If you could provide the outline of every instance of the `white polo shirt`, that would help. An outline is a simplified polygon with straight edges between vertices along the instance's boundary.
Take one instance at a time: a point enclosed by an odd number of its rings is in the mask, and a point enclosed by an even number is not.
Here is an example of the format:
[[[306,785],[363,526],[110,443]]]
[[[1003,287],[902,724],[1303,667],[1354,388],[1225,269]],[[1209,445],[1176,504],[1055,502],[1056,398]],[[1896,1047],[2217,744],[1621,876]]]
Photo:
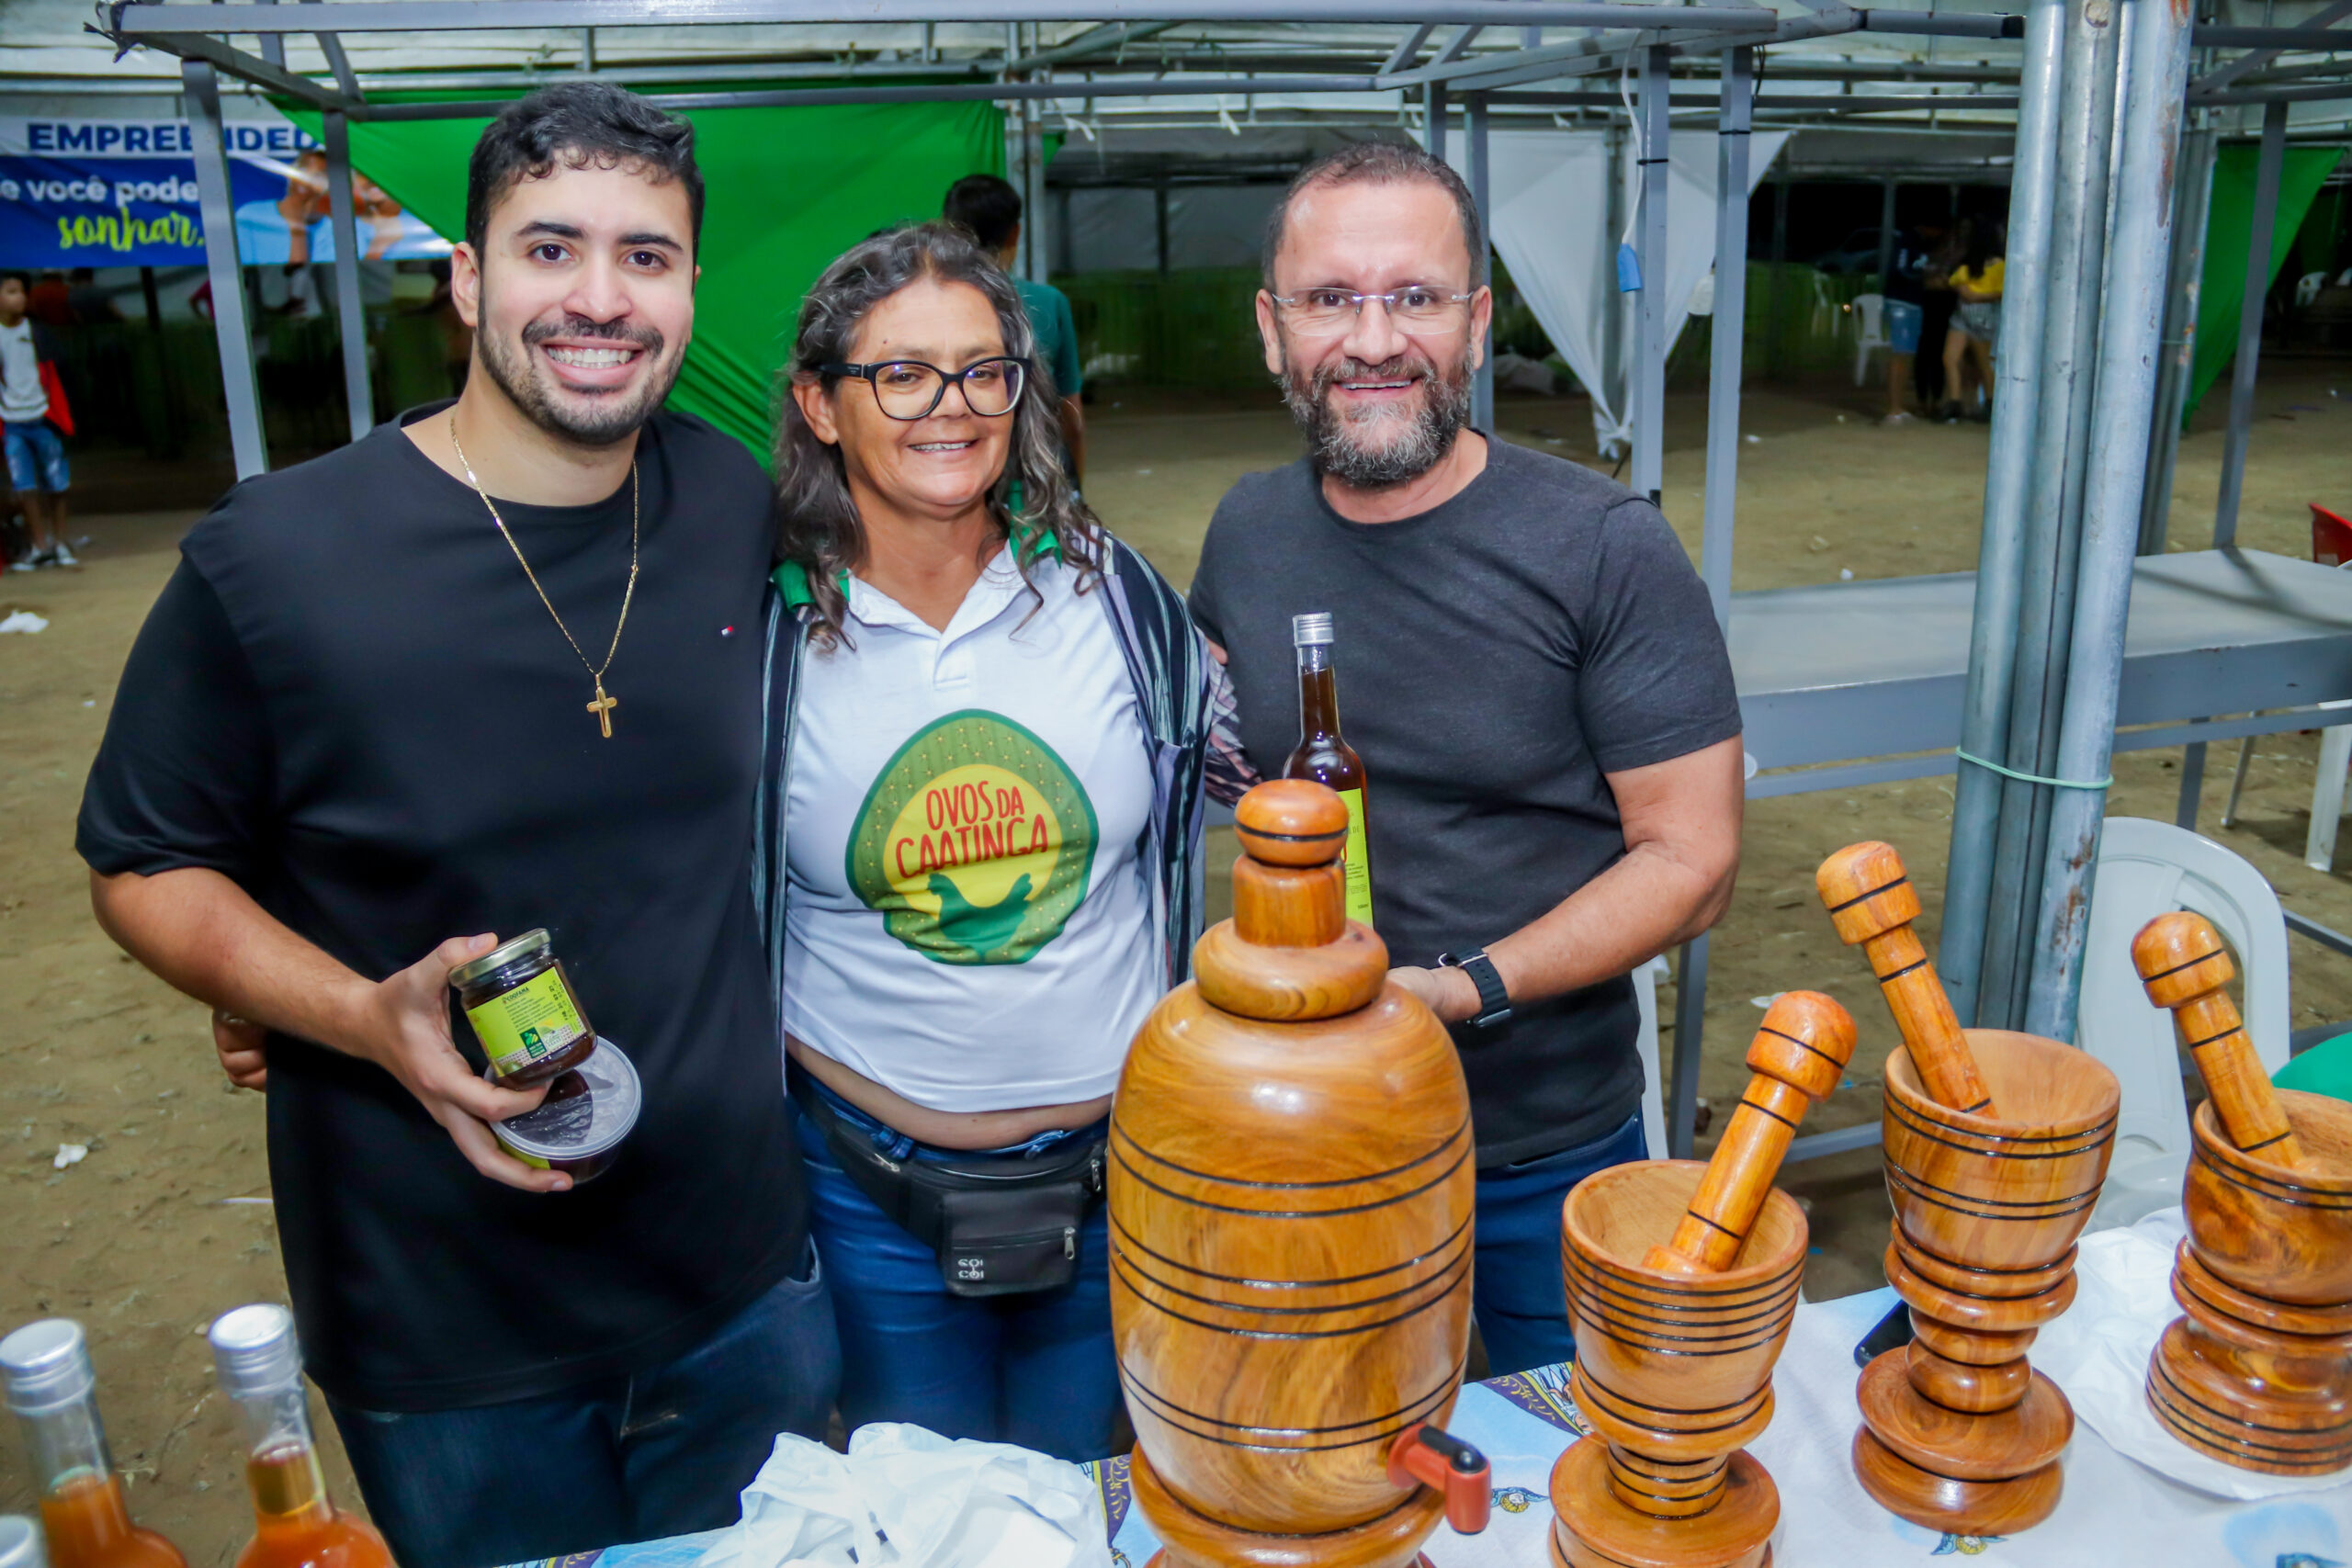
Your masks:
[[[861,580],[848,580],[848,643],[808,649],[801,668],[787,797],[784,1030],[805,1044],[929,1109],[966,1112],[1078,1102],[1112,1092],[1130,1041],[1161,991],[1149,880],[1140,854],[1155,786],[1130,678],[1099,587],[1080,595],[1074,572],[1051,557],[1032,563],[1030,588],[1001,550],[942,633]]]

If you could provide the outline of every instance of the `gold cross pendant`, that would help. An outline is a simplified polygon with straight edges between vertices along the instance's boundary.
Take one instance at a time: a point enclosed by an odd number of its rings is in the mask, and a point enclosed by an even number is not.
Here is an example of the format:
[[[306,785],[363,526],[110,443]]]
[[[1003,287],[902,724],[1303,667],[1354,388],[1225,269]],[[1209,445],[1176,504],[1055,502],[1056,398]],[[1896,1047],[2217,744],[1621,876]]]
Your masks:
[[[599,678],[595,686],[596,695],[594,700],[585,705],[587,710],[595,715],[600,727],[603,738],[609,739],[613,734],[610,710],[617,705],[617,700],[606,694]]]

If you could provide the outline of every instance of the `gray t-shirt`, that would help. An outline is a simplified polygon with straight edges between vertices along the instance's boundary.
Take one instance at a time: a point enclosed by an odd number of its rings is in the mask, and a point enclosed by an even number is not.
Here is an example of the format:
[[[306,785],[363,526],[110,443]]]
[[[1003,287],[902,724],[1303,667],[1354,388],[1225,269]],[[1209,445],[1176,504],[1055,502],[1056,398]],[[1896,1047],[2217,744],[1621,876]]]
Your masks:
[[[1440,953],[1495,942],[1542,915],[1625,854],[1621,818],[1604,774],[1668,761],[1740,734],[1742,726],[1728,656],[1702,582],[1657,509],[1611,480],[1561,459],[1490,440],[1487,468],[1456,497],[1420,515],[1390,524],[1356,525],[1330,510],[1306,461],[1242,479],[1217,508],[1189,597],[1195,619],[1229,654],[1246,751],[1261,773],[1277,777],[1300,732],[1292,615],[1331,611],[1342,733],[1363,759],[1374,921],[1395,964],[1430,965]],[[1470,1084],[1481,1167],[1528,1159],[1604,1136],[1636,1111],[1643,1085],[1634,1043],[1639,1020],[1630,981],[1623,976],[1520,1009],[1500,1026],[1454,1029]]]

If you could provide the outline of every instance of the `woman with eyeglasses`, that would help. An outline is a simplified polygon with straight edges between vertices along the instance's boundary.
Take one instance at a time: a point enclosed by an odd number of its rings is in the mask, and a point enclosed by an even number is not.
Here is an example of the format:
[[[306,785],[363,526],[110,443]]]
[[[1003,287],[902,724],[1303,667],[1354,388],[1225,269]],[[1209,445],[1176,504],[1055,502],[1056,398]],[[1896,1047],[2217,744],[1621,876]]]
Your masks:
[[[768,624],[768,763],[755,874],[812,1197],[812,1224],[841,1327],[845,1423],[907,1420],[952,1437],[1011,1441],[1075,1461],[1108,1452],[1120,1396],[1111,1340],[1102,1187],[1108,1107],[1128,1043],[1159,996],[1184,976],[1198,928],[1203,792],[1233,799],[1250,780],[1234,738],[1229,687],[1176,592],[1078,502],[1057,460],[1057,391],[1033,360],[1033,333],[1011,282],[967,235],[936,223],[884,232],[839,257],[803,300],[776,444],[781,561]]]

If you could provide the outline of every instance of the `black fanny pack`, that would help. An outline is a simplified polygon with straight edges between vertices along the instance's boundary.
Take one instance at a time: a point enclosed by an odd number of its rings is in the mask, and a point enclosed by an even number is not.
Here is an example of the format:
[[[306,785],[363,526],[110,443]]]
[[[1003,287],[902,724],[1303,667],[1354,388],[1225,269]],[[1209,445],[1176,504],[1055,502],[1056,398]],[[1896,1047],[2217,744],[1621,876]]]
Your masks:
[[[949,1161],[891,1159],[838,1116],[819,1091],[796,1071],[791,1085],[794,1097],[819,1128],[837,1163],[884,1213],[937,1253],[947,1291],[957,1296],[981,1297],[1046,1290],[1066,1284],[1075,1277],[1080,1228],[1103,1191],[1107,1138],[1075,1140],[1065,1147],[1033,1158],[974,1154]]]

